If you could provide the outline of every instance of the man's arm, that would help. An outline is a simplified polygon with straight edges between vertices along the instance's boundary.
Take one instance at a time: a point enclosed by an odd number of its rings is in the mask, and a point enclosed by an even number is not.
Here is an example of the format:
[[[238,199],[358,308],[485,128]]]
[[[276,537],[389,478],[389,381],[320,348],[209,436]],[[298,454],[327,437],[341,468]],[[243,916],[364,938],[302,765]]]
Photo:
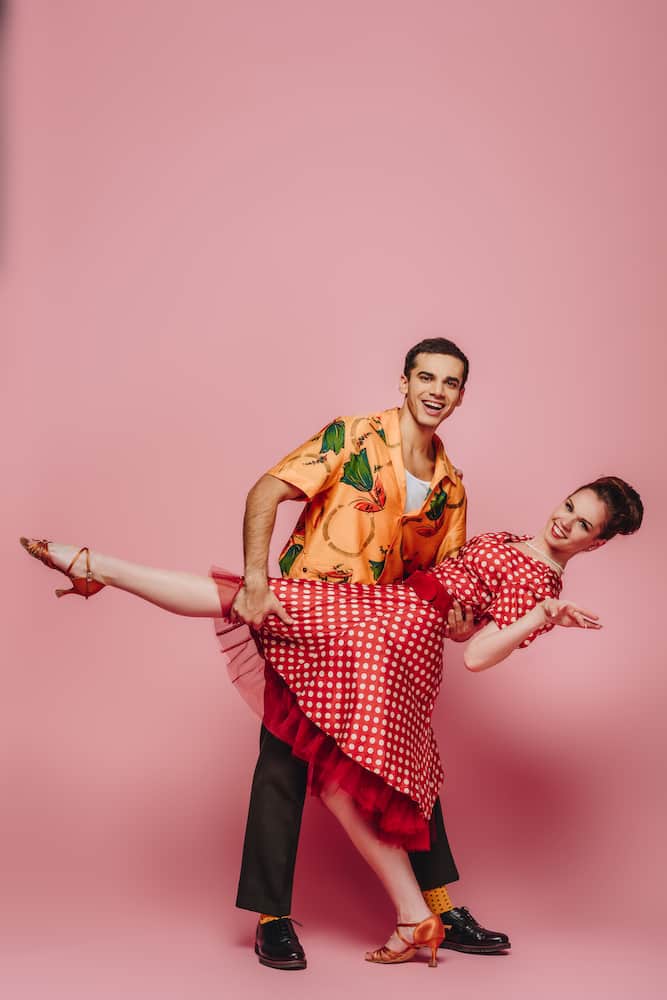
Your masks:
[[[264,474],[252,488],[247,497],[243,526],[244,558],[244,582],[232,606],[232,611],[241,621],[258,628],[269,614],[275,614],[288,625],[294,623],[268,586],[268,554],[278,506],[282,501],[303,499],[304,495],[299,489],[269,474]]]

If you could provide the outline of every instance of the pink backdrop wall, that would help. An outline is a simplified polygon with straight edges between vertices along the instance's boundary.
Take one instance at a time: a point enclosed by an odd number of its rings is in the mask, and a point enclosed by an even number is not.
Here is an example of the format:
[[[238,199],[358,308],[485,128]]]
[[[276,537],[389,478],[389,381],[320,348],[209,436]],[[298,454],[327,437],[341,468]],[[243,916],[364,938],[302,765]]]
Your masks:
[[[258,967],[247,950],[253,922],[232,907],[258,725],[228,687],[207,623],[174,618],[111,591],[92,602],[53,600],[54,578],[22,556],[18,534],[46,534],[151,563],[205,571],[211,561],[240,567],[240,523],[246,490],[267,465],[334,415],[394,405],[403,353],[421,336],[447,334],[469,353],[472,369],[465,404],[444,428],[448,452],[465,473],[471,502],[470,529],[534,530],[565,491],[598,473],[620,473],[639,487],[648,509],[644,529],[567,569],[566,593],[599,611],[607,627],[598,635],[561,632],[484,676],[468,675],[454,647],[436,723],[447,767],[446,815],[463,878],[455,898],[516,941],[512,958],[491,963],[449,954],[439,987],[514,997],[567,989],[572,996],[621,994],[640,977],[644,997],[659,987],[654,937],[663,911],[665,637],[662,625],[663,581],[665,299],[664,5],[652,2],[354,3],[92,3],[66,0],[14,9],[7,25],[9,154],[3,338],[3,722],[2,928],[13,958],[3,966],[14,995],[39,995],[48,977],[68,996],[115,996],[217,996],[220,982],[246,990],[360,992],[377,984],[377,972],[357,959],[392,922],[385,899],[316,802],[307,808],[295,903],[312,967],[294,984]],[[281,513],[280,538],[296,513]]]

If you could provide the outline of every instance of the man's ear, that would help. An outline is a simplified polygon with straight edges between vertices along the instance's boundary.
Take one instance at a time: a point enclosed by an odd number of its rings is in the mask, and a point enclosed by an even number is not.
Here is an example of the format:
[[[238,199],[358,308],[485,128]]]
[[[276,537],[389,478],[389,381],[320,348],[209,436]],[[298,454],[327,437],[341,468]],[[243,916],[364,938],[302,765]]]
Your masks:
[[[405,374],[401,374],[399,382],[399,392],[406,397],[408,389],[408,379]]]
[[[607,543],[607,539],[602,539],[598,538],[588,546],[586,547],[585,551],[593,551],[601,547]]]
[[[456,404],[457,407],[461,405],[463,401],[465,392],[465,387],[460,390],[460,391],[458,400]]]

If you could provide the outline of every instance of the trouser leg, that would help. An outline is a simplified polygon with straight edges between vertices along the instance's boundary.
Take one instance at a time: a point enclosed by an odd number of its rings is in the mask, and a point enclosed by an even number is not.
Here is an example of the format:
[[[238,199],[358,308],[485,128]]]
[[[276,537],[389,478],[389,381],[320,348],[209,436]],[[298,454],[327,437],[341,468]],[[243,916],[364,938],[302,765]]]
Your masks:
[[[291,911],[293,878],[307,781],[307,765],[293,756],[289,745],[278,739],[262,726],[260,737],[260,751],[254,775],[243,852],[243,856],[236,905],[241,908],[277,916],[288,915]]]
[[[432,889],[458,880],[459,876],[449,844],[445,828],[441,805],[439,798],[435,804],[433,812],[434,832],[434,840],[429,851],[411,852],[409,856],[413,870],[422,891]]]

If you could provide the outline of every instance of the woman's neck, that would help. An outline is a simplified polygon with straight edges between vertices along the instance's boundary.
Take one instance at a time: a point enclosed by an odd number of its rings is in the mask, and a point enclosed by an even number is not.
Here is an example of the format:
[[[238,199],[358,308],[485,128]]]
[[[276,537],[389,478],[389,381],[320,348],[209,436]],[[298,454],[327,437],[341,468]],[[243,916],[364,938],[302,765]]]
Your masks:
[[[560,567],[562,572],[565,569],[570,557],[553,549],[543,532],[535,534],[529,541],[532,548],[544,555],[546,560],[556,564]]]

